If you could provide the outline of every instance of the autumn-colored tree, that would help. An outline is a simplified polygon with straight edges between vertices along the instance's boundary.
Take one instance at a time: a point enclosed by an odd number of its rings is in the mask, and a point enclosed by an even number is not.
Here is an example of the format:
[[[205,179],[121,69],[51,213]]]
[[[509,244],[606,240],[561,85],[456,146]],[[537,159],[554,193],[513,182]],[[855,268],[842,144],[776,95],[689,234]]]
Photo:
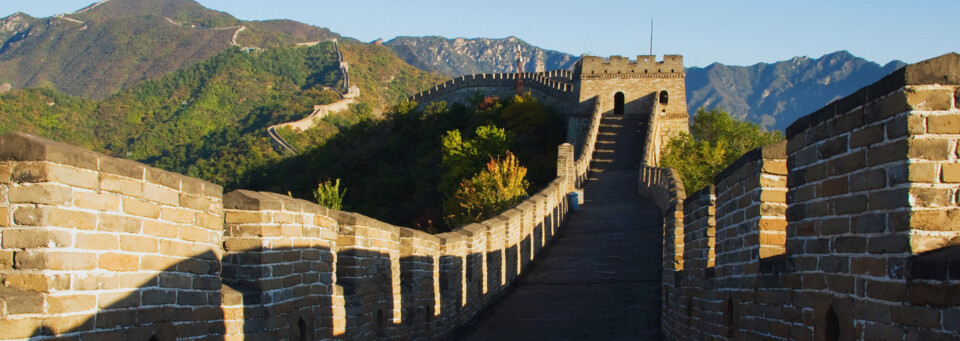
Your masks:
[[[504,211],[522,201],[527,195],[526,191],[529,184],[525,178],[528,169],[521,166],[515,156],[508,151],[503,159],[493,158],[486,164],[486,168],[468,180],[463,181],[455,194],[444,203],[446,221],[449,226],[454,227],[482,221]]]
[[[511,136],[504,129],[491,125],[479,126],[475,131],[475,136],[469,139],[464,139],[459,130],[449,130],[442,139],[441,153],[442,153],[441,167],[444,171],[439,186],[440,191],[448,195],[453,194],[464,179],[469,179],[481,169],[486,161],[504,155],[511,141]]]

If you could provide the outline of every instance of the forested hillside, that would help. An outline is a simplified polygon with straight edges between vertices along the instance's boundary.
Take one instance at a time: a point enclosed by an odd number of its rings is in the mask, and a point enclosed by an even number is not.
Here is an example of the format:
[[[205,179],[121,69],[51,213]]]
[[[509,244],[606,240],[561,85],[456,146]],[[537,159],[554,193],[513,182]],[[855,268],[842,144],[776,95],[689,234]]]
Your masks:
[[[234,47],[208,60],[180,70],[156,80],[147,81],[118,93],[102,101],[91,101],[68,95],[51,88],[15,90],[0,96],[0,133],[16,130],[75,144],[230,186],[248,170],[281,159],[272,147],[265,130],[269,125],[301,118],[312,111],[313,105],[330,103],[337,95],[322,88],[340,86],[340,73],[332,43],[322,43],[311,47],[284,47],[249,53]],[[354,82],[365,89],[396,89],[394,93],[371,91],[360,97],[365,106],[396,101],[402,91],[415,91],[432,85],[437,79],[404,64],[382,47],[344,44],[357,55],[370,56],[370,60],[357,58]],[[346,125],[325,122],[320,125],[333,132]],[[381,70],[381,63],[393,66],[390,70]],[[335,115],[327,120],[333,122],[339,118]],[[353,116],[351,123],[360,120]]]
[[[191,0],[154,1],[150,0],[111,0],[90,8],[58,16],[39,19],[18,12],[0,20],[0,83],[10,83],[16,88],[52,87],[69,94],[91,99],[101,99],[145,80],[154,79],[212,57],[234,45],[242,47],[279,47],[303,42],[324,41],[340,37],[326,29],[286,20],[252,22],[239,20],[226,13],[208,9]]]
[[[516,155],[520,165],[527,168],[528,193],[534,193],[556,177],[557,146],[565,140],[564,119],[551,108],[545,107],[530,97],[501,99],[487,98],[478,94],[468,103],[454,103],[436,102],[421,111],[411,110],[415,104],[407,103],[389,110],[384,120],[366,120],[341,131],[314,149],[274,164],[265,164],[240,183],[241,188],[292,194],[296,197],[311,198],[319,182],[341,178],[341,187],[346,189],[343,205],[345,210],[358,212],[389,223],[440,233],[452,227],[447,221],[452,212],[462,202],[451,199],[464,182],[482,170],[491,159],[504,157],[507,150]]]

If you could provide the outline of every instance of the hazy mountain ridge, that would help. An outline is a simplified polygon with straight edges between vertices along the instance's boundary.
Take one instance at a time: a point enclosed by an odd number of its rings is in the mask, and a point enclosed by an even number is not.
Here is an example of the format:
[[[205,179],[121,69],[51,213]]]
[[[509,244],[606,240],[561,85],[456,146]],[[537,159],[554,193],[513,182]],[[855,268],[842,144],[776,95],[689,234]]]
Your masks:
[[[426,36],[422,37],[397,37],[385,43],[396,54],[407,63],[426,71],[438,73],[452,77],[468,74],[516,72],[516,55],[517,47],[521,48],[525,71],[532,72],[570,68],[580,58],[566,53],[539,48],[515,37],[497,39],[479,38],[470,39],[460,38],[450,39],[437,36]]]
[[[693,67],[686,69],[687,103],[692,115],[700,106],[708,109],[720,107],[730,112],[736,117],[755,122],[768,129],[783,130],[798,118],[813,112],[834,100],[846,96],[860,88],[876,81],[906,64],[899,61],[893,61],[883,66],[853,55],[846,51],[838,51],[818,58],[796,57],[790,60],[771,63],[760,63],[749,66],[731,66],[715,63],[703,68]]]
[[[237,19],[226,13],[208,9],[191,0],[156,1],[138,0],[112,0],[75,12],[39,19],[20,13],[16,13],[0,20],[0,80],[11,83],[16,88],[49,86],[70,94],[99,99],[148,79],[153,79],[209,58],[231,47],[235,36],[237,46],[270,47],[301,42],[326,40],[340,36],[326,29],[286,20],[250,22]]]
[[[701,107],[709,109],[721,107],[739,118],[755,122],[768,129],[782,130],[798,118],[817,110],[833,100],[840,98],[876,81],[906,64],[896,60],[883,66],[853,55],[846,51],[838,51],[818,58],[796,57],[789,60],[745,66],[731,66],[715,63],[703,68],[695,67],[686,68],[687,96],[689,110],[692,115]],[[522,46],[526,61],[525,68],[529,71],[568,69],[580,58],[561,52],[540,49],[514,37],[498,39],[450,39],[434,36],[424,37],[399,37],[385,43],[404,61],[426,71],[440,73],[451,77],[467,74],[515,71],[516,46]]]

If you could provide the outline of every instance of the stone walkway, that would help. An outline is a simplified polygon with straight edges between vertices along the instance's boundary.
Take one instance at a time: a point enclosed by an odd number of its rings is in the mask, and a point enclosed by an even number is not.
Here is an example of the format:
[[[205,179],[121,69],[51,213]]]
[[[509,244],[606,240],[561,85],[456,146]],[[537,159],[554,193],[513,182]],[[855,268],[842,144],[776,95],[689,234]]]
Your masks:
[[[592,339],[659,340],[661,253],[661,219],[657,207],[637,194],[638,169],[643,142],[637,117],[609,117],[603,119],[591,173],[585,188],[585,202],[580,211],[571,215],[549,248],[545,250],[511,293],[494,306],[481,313],[481,317],[465,330],[463,340],[527,340]]]

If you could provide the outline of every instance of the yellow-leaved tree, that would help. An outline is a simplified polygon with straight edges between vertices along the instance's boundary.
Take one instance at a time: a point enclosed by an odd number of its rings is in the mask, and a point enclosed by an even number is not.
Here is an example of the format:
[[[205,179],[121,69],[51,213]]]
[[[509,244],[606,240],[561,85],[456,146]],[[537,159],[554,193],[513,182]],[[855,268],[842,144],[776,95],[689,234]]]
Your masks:
[[[491,157],[490,161],[486,164],[486,168],[469,179],[462,182],[459,188],[452,197],[448,198],[444,204],[446,215],[446,221],[450,227],[456,227],[485,220],[521,202],[527,195],[528,182],[525,178],[527,171],[525,167],[520,166],[516,158],[511,152],[507,151],[503,160]]]

